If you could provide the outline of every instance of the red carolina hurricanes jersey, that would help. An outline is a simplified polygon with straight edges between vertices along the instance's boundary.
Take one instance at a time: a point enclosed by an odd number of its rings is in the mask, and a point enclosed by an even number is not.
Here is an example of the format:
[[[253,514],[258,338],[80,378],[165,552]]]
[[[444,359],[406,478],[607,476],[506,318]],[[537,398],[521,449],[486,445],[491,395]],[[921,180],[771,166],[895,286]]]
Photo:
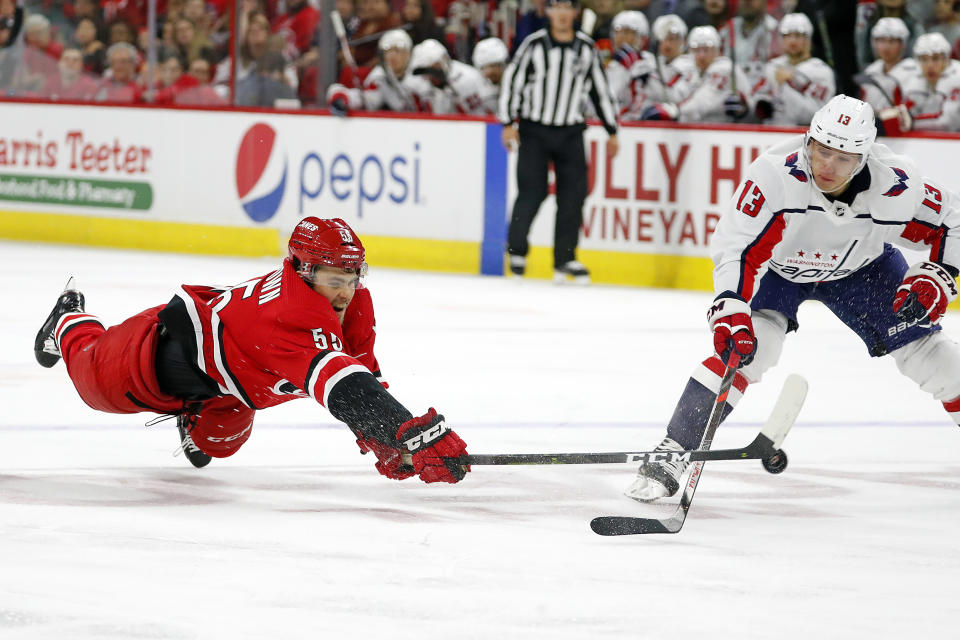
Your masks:
[[[228,288],[184,285],[160,315],[166,327],[187,351],[187,356],[219,387],[221,394],[234,396],[251,409],[261,409],[309,395],[326,407],[329,394],[339,381],[356,372],[370,372],[382,382],[377,361],[374,355],[375,322],[371,297],[367,288],[359,287],[346,311],[342,327],[328,300],[305,283],[286,260],[282,267],[273,272]]]

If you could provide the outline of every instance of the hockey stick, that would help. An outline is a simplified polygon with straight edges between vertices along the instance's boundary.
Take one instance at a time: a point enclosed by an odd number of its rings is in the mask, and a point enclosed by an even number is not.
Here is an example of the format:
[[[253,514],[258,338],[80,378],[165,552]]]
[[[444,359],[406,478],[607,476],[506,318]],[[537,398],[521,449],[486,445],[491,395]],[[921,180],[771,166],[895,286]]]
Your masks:
[[[356,78],[358,67],[350,49],[350,46],[347,40],[345,27],[339,11],[333,10],[330,15],[333,28],[340,45],[345,61],[354,73]]]
[[[766,461],[776,456],[785,461],[785,454],[778,449],[791,425],[774,424],[764,424],[764,427],[751,443],[741,448],[716,450],[712,451],[699,449],[667,452],[660,451],[588,453],[524,454],[477,454],[462,456],[459,464],[468,465],[544,465],[567,464],[618,464],[685,461],[692,462],[757,459]],[[786,465],[782,466],[771,473],[779,473]]]
[[[597,534],[607,536],[654,533],[678,533],[683,526],[702,472],[704,462],[695,462],[677,508],[673,515],[665,519],[632,517],[605,516],[594,518],[591,522],[591,529]],[[771,429],[781,433],[785,436],[795,421],[806,397],[808,385],[805,379],[792,373],[786,380],[772,412],[765,423],[764,431]],[[719,424],[736,368],[729,363],[724,377],[701,444],[701,449],[709,449],[715,432]]]
[[[823,42],[824,53],[827,63],[831,69],[835,69],[835,64],[833,54],[832,42],[828,32],[828,28],[824,13],[822,9],[818,9],[816,12],[817,23],[821,38]]]

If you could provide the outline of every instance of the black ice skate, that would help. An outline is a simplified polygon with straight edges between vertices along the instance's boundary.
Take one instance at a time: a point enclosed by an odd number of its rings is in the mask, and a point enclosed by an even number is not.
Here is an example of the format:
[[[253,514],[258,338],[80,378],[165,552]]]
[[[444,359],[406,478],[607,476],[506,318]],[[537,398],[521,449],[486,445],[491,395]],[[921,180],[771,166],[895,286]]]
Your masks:
[[[197,468],[202,468],[211,462],[211,457],[196,446],[190,434],[196,423],[197,418],[196,414],[184,413],[177,416],[177,424],[181,441],[180,448],[175,454],[182,451],[193,466]]]
[[[572,260],[555,269],[554,274],[554,282],[558,284],[564,284],[570,282],[574,284],[583,285],[590,284],[590,277],[588,269],[578,261]]]
[[[527,261],[525,256],[515,255],[509,255],[509,270],[516,276],[523,276],[525,273],[526,265]]]
[[[75,278],[71,277],[68,281],[56,304],[37,334],[35,341],[35,356],[38,363],[42,366],[48,368],[52,367],[62,358],[54,337],[54,331],[59,320],[67,313],[84,313],[84,295],[76,287]]]

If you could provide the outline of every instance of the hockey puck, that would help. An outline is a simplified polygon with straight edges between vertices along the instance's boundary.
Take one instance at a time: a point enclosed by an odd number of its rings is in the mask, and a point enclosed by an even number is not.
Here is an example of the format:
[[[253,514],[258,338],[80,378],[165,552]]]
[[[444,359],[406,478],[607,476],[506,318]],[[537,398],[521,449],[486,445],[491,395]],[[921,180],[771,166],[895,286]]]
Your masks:
[[[787,454],[782,450],[778,450],[777,452],[768,458],[762,460],[763,467],[768,472],[772,474],[777,474],[781,473],[786,469],[788,462]]]

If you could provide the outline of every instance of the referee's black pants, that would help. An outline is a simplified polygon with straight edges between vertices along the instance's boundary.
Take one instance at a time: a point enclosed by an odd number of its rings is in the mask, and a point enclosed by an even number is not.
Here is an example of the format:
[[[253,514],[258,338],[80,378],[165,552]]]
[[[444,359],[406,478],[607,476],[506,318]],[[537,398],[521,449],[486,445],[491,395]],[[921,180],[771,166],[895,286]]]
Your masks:
[[[529,250],[528,233],[535,217],[548,192],[548,162],[553,161],[556,177],[556,197],[557,207],[554,240],[554,267],[558,268],[574,259],[583,217],[583,204],[587,194],[587,170],[583,135],[585,125],[549,126],[521,119],[518,130],[520,143],[517,164],[518,194],[513,208],[508,234],[508,254],[526,256]]]

